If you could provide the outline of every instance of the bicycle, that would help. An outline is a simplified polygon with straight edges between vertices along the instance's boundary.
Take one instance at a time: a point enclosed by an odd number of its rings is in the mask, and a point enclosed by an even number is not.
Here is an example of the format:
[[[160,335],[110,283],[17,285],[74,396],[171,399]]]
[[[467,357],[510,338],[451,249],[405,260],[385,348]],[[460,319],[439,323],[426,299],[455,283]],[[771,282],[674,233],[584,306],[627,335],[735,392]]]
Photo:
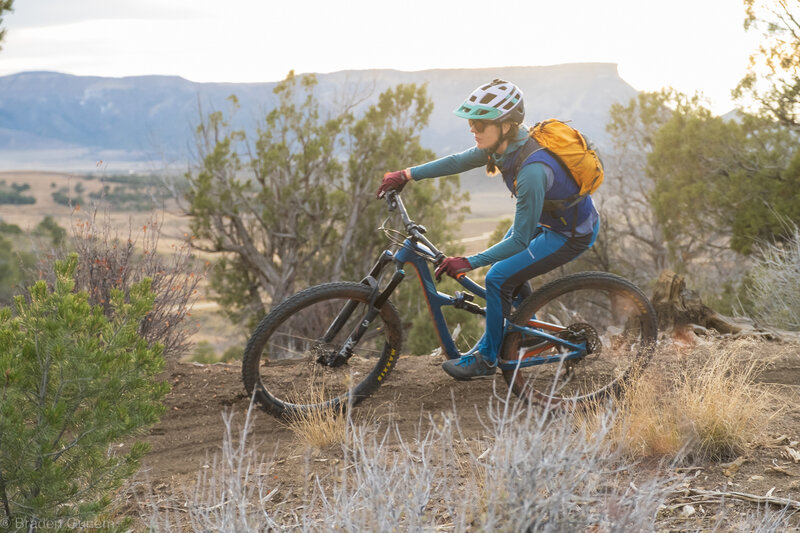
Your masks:
[[[393,244],[383,251],[367,276],[360,282],[334,282],[306,288],[282,302],[263,318],[247,343],[243,360],[242,375],[245,388],[268,411],[277,416],[290,416],[306,410],[331,408],[339,411],[366,398],[388,377],[398,360],[402,342],[402,321],[389,297],[404,278],[407,264],[415,268],[445,355],[449,358],[461,357],[441,310],[449,305],[467,312],[483,315],[486,310],[473,302],[476,296],[485,300],[486,290],[462,273],[455,278],[467,292],[441,293],[435,287],[429,263],[438,264],[446,256],[424,236],[426,229],[411,219],[398,193],[391,190],[386,196],[390,212],[399,211],[405,233],[383,227]],[[657,336],[656,316],[650,301],[637,286],[619,276],[603,272],[585,272],[561,277],[514,301],[515,311],[506,321],[498,367],[510,388],[520,399],[554,408],[583,405],[618,394],[650,361]],[[380,276],[390,264],[395,268],[387,282]]]

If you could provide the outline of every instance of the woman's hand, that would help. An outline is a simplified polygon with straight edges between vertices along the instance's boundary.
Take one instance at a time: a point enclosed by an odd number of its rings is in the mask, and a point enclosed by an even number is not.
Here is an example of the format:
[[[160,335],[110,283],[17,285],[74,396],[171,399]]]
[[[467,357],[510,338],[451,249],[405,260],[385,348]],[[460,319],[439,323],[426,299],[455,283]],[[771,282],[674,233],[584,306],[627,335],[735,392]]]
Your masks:
[[[376,197],[381,198],[390,190],[395,190],[400,192],[408,181],[412,178],[409,169],[405,169],[400,171],[388,172],[384,174],[383,180],[377,192]]]
[[[441,281],[442,274],[446,274],[451,277],[455,278],[457,274],[461,274],[472,270],[472,266],[466,258],[462,257],[446,257],[435,270],[435,276],[437,281]]]

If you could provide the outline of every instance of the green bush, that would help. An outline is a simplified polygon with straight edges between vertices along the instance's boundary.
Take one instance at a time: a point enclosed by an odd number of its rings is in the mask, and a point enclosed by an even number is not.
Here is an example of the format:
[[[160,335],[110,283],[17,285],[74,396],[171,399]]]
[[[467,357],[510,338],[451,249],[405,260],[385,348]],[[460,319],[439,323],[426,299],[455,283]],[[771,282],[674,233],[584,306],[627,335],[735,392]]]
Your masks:
[[[80,196],[70,196],[69,189],[64,187],[56,191],[51,193],[54,202],[60,205],[71,207],[75,205],[84,205],[84,199]]]
[[[22,230],[19,225],[7,223],[0,221],[0,233],[11,235],[22,235]]]
[[[222,357],[222,361],[226,362],[235,361],[241,361],[245,348],[244,346],[240,345],[235,345],[226,349],[223,353]]]
[[[103,200],[116,209],[121,210],[146,211],[155,208],[154,196],[146,185],[119,185],[111,189],[108,185],[104,185],[103,189],[99,192],[89,193],[89,197],[93,200],[98,201]]]
[[[14,295],[24,285],[25,273],[27,270],[32,268],[36,261],[35,255],[24,249],[18,249],[13,241],[0,234],[0,305],[7,305],[11,303]],[[6,234],[14,234],[14,232],[10,232]]]
[[[67,231],[57,223],[53,217],[47,214],[35,228],[33,234],[39,236],[45,237],[49,239],[53,245],[57,247],[62,245],[67,235]]]
[[[142,429],[157,422],[164,408],[161,403],[169,384],[152,379],[164,366],[161,345],[150,346],[137,332],[138,325],[151,308],[155,297],[148,279],[131,287],[127,299],[119,289],[112,294],[113,317],[107,318],[100,306],[90,306],[86,292],[73,292],[77,254],[73,254],[65,261],[57,262],[55,288],[51,290],[43,280],[30,287],[27,295],[15,297],[15,314],[8,308],[0,308],[0,368],[3,373],[0,401],[0,521],[14,531],[27,531],[37,524],[56,524],[39,529],[61,529],[66,525],[94,520],[110,503],[112,492],[138,468],[139,461],[149,447],[133,439]],[[124,453],[109,453],[113,445],[127,443]]]
[[[211,343],[207,341],[201,341],[196,344],[194,352],[191,359],[192,361],[203,364],[212,364],[219,361],[216,351]]]
[[[34,197],[21,194],[30,188],[30,185],[13,183],[9,186],[4,180],[0,180],[0,204],[23,205],[34,204],[36,201]]]

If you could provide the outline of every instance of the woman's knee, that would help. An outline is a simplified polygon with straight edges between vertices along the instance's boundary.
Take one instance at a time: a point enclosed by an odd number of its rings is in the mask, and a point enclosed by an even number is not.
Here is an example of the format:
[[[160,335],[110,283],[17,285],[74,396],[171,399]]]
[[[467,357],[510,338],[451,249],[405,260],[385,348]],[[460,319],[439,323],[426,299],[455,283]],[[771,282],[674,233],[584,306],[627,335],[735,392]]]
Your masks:
[[[488,272],[485,279],[485,282],[487,290],[491,288],[493,290],[499,291],[506,279],[506,276],[497,268],[493,266]]]

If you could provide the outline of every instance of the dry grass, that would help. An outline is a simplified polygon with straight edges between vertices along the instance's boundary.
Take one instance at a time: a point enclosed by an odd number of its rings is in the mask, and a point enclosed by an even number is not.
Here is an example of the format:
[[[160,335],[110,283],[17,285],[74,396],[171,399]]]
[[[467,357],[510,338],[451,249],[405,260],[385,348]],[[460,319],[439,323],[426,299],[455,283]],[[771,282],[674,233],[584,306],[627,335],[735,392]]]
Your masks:
[[[336,445],[340,445],[346,441],[349,412],[345,403],[340,403],[336,405],[317,406],[290,413],[286,421],[287,425],[300,442],[315,448],[324,449]],[[297,393],[295,398],[290,399],[293,403],[304,404],[312,403],[323,404],[327,396],[324,381],[319,386],[308,393]]]
[[[294,413],[288,416],[287,425],[300,441],[312,447],[322,449],[345,442],[348,421],[344,407],[340,405],[336,407],[317,407]]]
[[[754,359],[753,354],[765,353],[767,349],[762,343],[751,340],[741,340],[724,345],[719,343],[694,347],[687,353],[680,353],[675,346],[662,347],[656,355],[656,360],[663,359],[667,363],[652,368],[640,379],[631,385],[618,405],[618,414],[610,436],[631,457],[661,456],[679,459],[684,457],[694,460],[718,460],[731,458],[743,453],[749,443],[757,439],[764,431],[771,398],[769,391],[754,382],[767,363],[763,360]],[[590,427],[597,424],[593,421],[606,407],[598,405],[591,409],[582,422]]]
[[[256,454],[252,446],[245,446],[251,415],[249,410],[238,444],[231,430],[230,415],[226,415],[222,451],[198,479],[197,487],[178,499],[176,505],[153,505],[147,521],[151,531],[309,531],[589,531],[618,532],[658,530],[658,513],[684,480],[663,470],[651,476],[630,476],[635,464],[612,439],[619,416],[607,410],[597,413],[593,432],[586,426],[577,429],[571,416],[549,417],[517,402],[495,396],[485,412],[485,437],[465,440],[456,415],[434,416],[415,435],[404,437],[392,424],[382,432],[372,425],[357,425],[345,415],[347,436],[336,456],[342,460],[334,472],[310,473],[301,501],[284,499],[289,493],[270,472],[271,462]],[[786,512],[772,513],[765,510],[737,525],[741,531],[787,531],[792,517]]]
[[[733,350],[722,352],[718,357],[709,359],[696,376],[684,373],[677,392],[676,403],[684,414],[689,448],[693,455],[714,460],[730,458],[743,452],[748,442],[761,436],[767,419],[765,415],[769,407],[769,393],[754,384],[754,379],[764,367],[762,362],[742,359],[750,353],[743,350],[744,345],[735,345]]]

